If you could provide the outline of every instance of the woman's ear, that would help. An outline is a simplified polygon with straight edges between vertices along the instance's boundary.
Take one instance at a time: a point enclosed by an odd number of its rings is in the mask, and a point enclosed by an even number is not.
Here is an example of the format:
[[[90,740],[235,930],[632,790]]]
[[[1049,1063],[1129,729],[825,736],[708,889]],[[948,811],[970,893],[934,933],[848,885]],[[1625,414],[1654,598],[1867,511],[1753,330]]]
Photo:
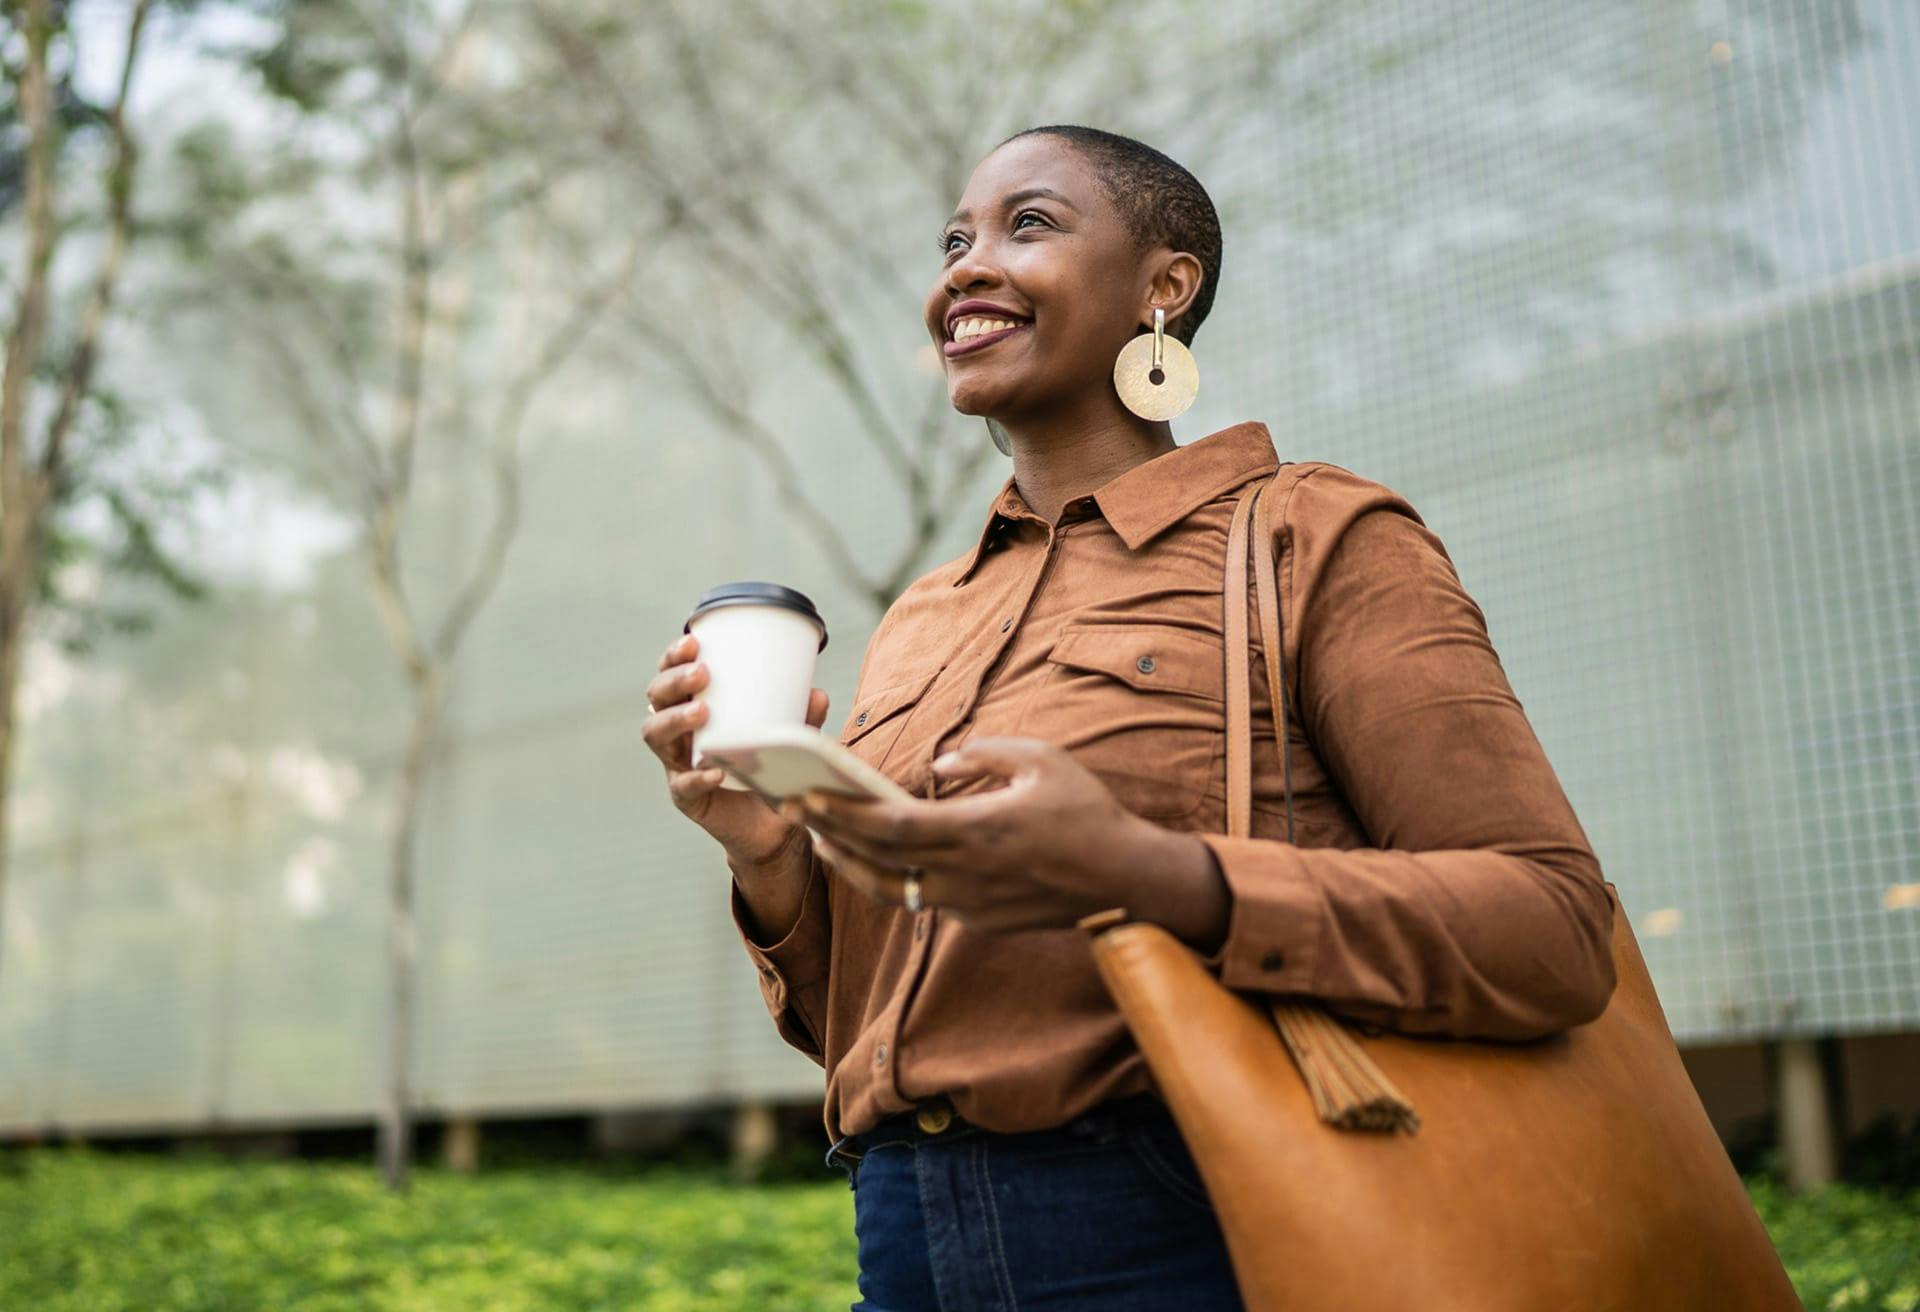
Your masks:
[[[1151,326],[1155,307],[1165,310],[1168,331],[1198,296],[1204,277],[1204,269],[1199,259],[1190,253],[1160,248],[1149,258],[1147,291],[1141,305],[1141,326]]]

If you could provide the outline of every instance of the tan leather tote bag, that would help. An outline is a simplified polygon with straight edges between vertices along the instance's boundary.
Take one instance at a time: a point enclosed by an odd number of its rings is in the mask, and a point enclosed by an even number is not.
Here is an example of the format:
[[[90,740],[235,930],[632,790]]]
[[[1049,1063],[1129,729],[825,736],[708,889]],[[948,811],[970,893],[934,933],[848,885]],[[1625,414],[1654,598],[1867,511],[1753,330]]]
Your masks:
[[[1251,1312],[1771,1312],[1802,1306],[1688,1078],[1613,884],[1617,991],[1598,1020],[1537,1042],[1511,1043],[1380,1034],[1366,1039],[1305,1000],[1231,992],[1200,964],[1192,950],[1154,923],[1128,923],[1123,908],[1083,919],[1104,982],[1129,1025],[1197,1163],[1221,1221],[1244,1300]],[[1280,619],[1263,480],[1240,500],[1229,537],[1227,588],[1229,832],[1248,835],[1251,793],[1247,560],[1249,512],[1257,510],[1254,559],[1276,730],[1287,741]]]

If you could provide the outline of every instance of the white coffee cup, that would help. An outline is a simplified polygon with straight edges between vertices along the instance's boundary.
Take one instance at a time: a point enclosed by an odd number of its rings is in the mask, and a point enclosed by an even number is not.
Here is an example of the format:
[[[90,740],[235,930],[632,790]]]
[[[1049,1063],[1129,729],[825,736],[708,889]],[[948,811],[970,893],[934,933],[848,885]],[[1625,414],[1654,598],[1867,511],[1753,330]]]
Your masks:
[[[718,585],[703,594],[684,628],[698,639],[697,659],[708,667],[709,683],[693,698],[709,705],[707,722],[693,732],[693,761],[698,768],[702,744],[711,739],[733,740],[772,725],[805,725],[818,654],[827,645],[826,627],[810,599],[798,591],[773,583],[744,581]],[[746,786],[727,776],[721,786],[744,791]]]

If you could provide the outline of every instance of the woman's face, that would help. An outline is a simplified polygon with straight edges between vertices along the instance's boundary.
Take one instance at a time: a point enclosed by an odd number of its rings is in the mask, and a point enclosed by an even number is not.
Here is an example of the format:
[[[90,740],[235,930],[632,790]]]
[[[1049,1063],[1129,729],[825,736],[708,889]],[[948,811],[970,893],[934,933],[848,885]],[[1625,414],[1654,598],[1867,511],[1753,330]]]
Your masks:
[[[947,254],[925,304],[925,322],[944,363],[952,405],[961,413],[1006,419],[1047,411],[1085,396],[1089,387],[1110,390],[1114,358],[1141,325],[1151,274],[1091,169],[1067,141],[1043,134],[1015,139],[978,164],[945,231]]]

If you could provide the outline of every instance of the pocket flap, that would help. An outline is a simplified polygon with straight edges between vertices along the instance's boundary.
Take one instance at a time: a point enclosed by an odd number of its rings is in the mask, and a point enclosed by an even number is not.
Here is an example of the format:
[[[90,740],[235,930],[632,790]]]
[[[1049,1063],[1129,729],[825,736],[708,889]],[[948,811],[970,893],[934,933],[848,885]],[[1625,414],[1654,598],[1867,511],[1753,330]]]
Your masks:
[[[917,702],[938,675],[940,670],[936,669],[864,694],[856,700],[841,730],[840,739],[843,745],[855,742],[892,716]]]
[[[1141,691],[1176,691],[1223,701],[1223,653],[1218,641],[1209,635],[1171,624],[1068,625],[1054,644],[1048,658],[1054,663],[1110,675]]]

